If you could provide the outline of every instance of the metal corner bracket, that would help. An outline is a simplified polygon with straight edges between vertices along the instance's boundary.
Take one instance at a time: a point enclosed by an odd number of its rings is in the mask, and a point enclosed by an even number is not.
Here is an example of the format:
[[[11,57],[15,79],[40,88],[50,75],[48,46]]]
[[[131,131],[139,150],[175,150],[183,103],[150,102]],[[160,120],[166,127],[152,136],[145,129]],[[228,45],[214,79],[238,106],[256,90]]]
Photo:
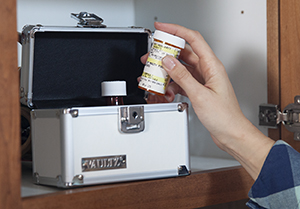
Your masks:
[[[183,102],[183,103],[178,104],[178,111],[181,112],[185,112],[183,111],[188,110],[188,103]]]
[[[68,188],[76,186],[80,186],[84,184],[84,176],[81,174],[74,176],[72,180],[72,182],[63,182],[61,174],[60,176],[59,174],[56,178],[57,182],[57,186],[59,187]]]
[[[40,183],[39,179],[39,175],[36,171],[33,175],[33,181],[35,184],[39,184]]]
[[[190,172],[187,168],[186,165],[179,165],[178,168],[178,176],[185,176],[190,174]]]
[[[77,109],[63,109],[62,112],[62,114],[69,114],[74,118],[78,117],[79,115],[79,110]]]

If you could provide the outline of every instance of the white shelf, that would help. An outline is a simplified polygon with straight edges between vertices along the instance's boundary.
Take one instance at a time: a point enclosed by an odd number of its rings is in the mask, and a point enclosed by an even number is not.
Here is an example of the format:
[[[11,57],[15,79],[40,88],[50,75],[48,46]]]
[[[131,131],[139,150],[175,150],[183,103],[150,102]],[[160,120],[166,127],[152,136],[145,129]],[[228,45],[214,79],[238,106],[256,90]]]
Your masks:
[[[233,167],[240,166],[240,163],[237,161],[233,159],[216,158],[208,157],[191,156],[190,160],[191,162],[191,164],[192,172],[199,171],[206,171],[223,168],[228,168]]]

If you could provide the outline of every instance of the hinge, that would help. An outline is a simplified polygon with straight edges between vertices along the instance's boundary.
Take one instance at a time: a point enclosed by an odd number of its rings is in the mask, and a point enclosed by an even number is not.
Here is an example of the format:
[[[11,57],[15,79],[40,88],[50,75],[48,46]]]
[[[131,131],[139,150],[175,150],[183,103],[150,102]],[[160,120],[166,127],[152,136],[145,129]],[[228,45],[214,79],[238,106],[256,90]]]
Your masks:
[[[280,110],[278,105],[267,104],[263,104],[259,106],[259,125],[264,126],[266,126],[272,128],[277,128],[279,123],[282,123],[285,127],[288,130],[294,133],[294,139],[300,141],[300,95],[294,97],[294,103],[292,103],[286,106],[282,112]]]

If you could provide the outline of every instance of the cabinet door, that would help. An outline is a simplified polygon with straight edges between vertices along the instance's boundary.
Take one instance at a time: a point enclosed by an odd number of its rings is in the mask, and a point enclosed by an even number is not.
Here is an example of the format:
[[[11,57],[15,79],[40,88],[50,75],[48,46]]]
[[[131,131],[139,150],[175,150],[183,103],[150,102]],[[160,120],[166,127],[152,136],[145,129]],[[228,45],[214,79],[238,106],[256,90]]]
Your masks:
[[[294,103],[294,98],[296,95],[300,95],[300,41],[299,36],[300,22],[298,21],[300,18],[300,2],[295,0],[287,1],[281,0],[280,3],[280,62],[280,105],[282,109],[291,103]],[[293,133],[288,131],[285,127],[281,127],[281,138],[286,141],[291,145],[297,150],[300,151],[300,142],[294,140]]]

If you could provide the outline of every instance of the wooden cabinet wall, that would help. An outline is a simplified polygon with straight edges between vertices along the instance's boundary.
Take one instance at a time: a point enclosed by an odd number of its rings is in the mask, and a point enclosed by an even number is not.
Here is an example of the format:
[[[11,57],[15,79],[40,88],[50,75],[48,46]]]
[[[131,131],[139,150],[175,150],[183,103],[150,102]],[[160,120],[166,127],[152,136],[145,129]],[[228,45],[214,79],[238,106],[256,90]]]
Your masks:
[[[200,172],[184,177],[116,184],[89,187],[67,190],[51,194],[21,198],[20,193],[21,176],[20,153],[20,125],[19,90],[19,74],[17,68],[17,43],[16,20],[16,0],[0,0],[1,5],[0,10],[1,27],[0,32],[0,94],[1,98],[0,119],[0,128],[1,132],[0,139],[0,208],[31,208],[113,208],[117,207],[128,208],[142,207],[147,208],[195,208],[204,206],[245,199],[253,181],[242,167],[206,172]],[[285,1],[281,0],[267,0],[268,16],[268,102],[287,106],[287,101],[293,102],[294,93],[299,93],[299,64],[300,47],[297,32],[300,23],[297,22],[300,14],[300,3],[296,0]],[[283,129],[270,131],[270,136],[275,139],[279,139],[284,131],[284,137],[299,150],[299,142],[289,141],[291,133],[286,133]],[[289,91],[288,83],[293,86],[293,92]],[[288,68],[294,70],[289,72]]]
[[[2,103],[0,110],[0,169],[0,186],[1,190],[0,195],[0,208],[21,208],[20,183],[21,176],[20,169],[20,121],[19,98],[19,77],[17,63],[17,47],[16,16],[16,1],[6,0],[0,0],[0,17],[1,21],[0,34],[0,95]]]

